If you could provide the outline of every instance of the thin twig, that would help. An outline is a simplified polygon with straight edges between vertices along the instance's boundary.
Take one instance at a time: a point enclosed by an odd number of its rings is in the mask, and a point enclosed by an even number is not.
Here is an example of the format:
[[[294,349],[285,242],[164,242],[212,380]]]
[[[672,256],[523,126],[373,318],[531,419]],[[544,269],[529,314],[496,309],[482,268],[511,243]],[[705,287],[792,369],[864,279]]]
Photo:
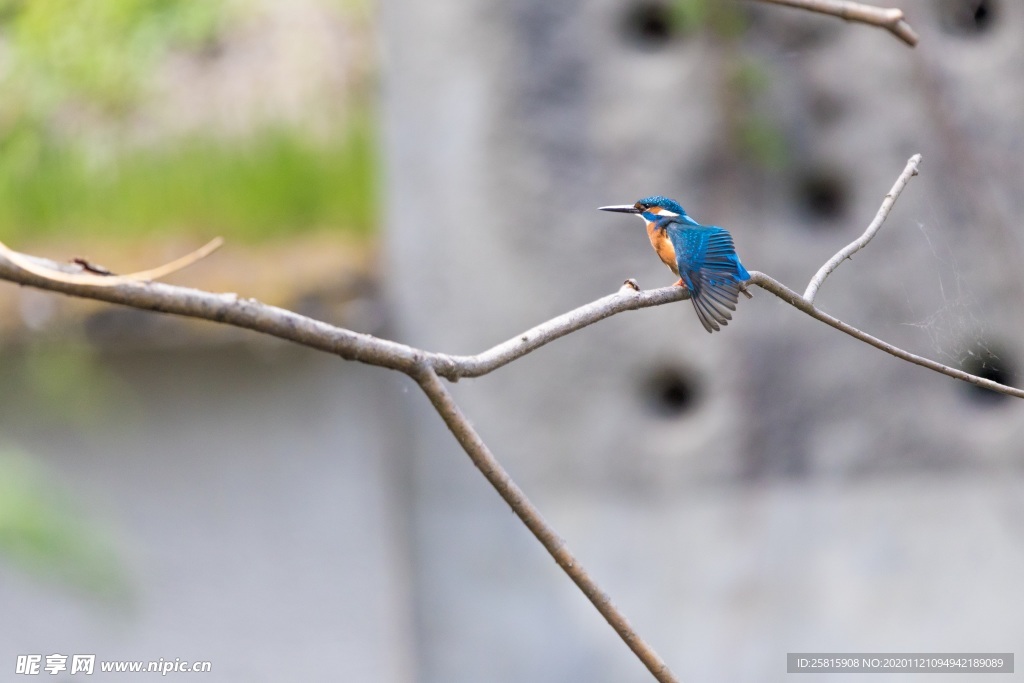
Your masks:
[[[918,35],[906,21],[902,10],[894,8],[881,8],[847,0],[759,0],[764,2],[803,9],[887,29],[909,46],[915,47],[919,40]]]
[[[868,244],[881,227],[910,178],[918,174],[918,168],[921,161],[921,154],[915,154],[909,159],[905,168],[885,197],[876,215],[863,234],[838,252],[821,267],[809,282],[804,294],[804,299],[812,304],[818,290],[828,276],[844,261]]]
[[[48,261],[16,252],[0,241],[0,254],[16,264],[21,268],[42,278],[72,284],[90,285],[100,287],[110,287],[128,282],[158,280],[191,265],[208,256],[221,247],[225,241],[218,236],[202,247],[184,256],[163,265],[143,271],[122,275],[101,273],[78,260],[74,263],[79,267],[77,271],[70,270],[68,266],[62,264],[58,265]]]
[[[663,660],[632,627],[629,622],[571,552],[566,543],[545,520],[542,515],[503,468],[471,425],[433,369],[425,364],[414,377],[452,433],[474,464],[525,525],[652,674],[660,683],[677,683],[676,679]]]
[[[158,280],[187,267],[205,258],[220,248],[225,243],[222,237],[216,237],[205,245],[193,252],[161,266],[147,270],[128,274],[121,276],[126,279],[143,280]]]

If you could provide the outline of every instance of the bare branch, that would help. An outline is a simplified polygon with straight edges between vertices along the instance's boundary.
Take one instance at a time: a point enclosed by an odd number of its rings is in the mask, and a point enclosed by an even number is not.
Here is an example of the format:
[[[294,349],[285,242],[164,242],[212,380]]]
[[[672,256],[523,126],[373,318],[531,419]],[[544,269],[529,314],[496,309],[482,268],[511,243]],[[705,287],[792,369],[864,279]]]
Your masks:
[[[847,0],[759,0],[763,2],[788,6],[825,14],[886,29],[908,45],[914,48],[919,40],[918,35],[905,20],[903,11],[895,8],[881,8]]]
[[[73,296],[92,299],[148,310],[207,320],[256,331],[353,360],[410,373],[425,355],[431,355],[405,345],[337,327],[292,312],[231,293],[215,293],[161,283],[130,280],[122,280],[109,287],[105,282],[111,278],[97,275],[91,277],[103,282],[85,284],[49,276],[49,271],[81,275],[74,266],[20,254],[17,263],[9,259],[6,253],[0,252],[0,279]],[[20,264],[27,259],[36,265],[31,271],[21,268]]]
[[[338,327],[283,309],[232,293],[214,293],[180,286],[80,273],[80,266],[59,263],[6,249],[0,251],[0,279],[78,297],[99,300],[141,309],[212,321],[252,330],[360,362],[410,373],[419,363],[426,362],[441,376],[453,381],[466,377],[482,376],[552,341],[620,312],[650,307],[684,299],[689,295],[685,288],[673,286],[638,292],[628,282],[617,292],[556,317],[482,353],[470,356],[459,356],[429,352],[392,341]]]
[[[628,280],[617,293],[609,295],[549,320],[483,352],[472,356],[449,356],[438,353],[435,368],[438,374],[453,381],[463,377],[472,378],[487,374],[557,339],[618,313],[660,305],[689,298],[689,292],[683,287],[671,286],[653,290],[642,291],[635,289],[636,281]]]
[[[931,360],[906,351],[860,330],[822,311],[795,292],[763,273],[752,271],[750,281],[810,316],[872,346],[903,360],[992,391],[1024,399],[1024,390],[998,383]]]
[[[881,227],[891,210],[896,200],[900,195],[911,177],[918,174],[918,167],[921,161],[921,154],[915,154],[909,159],[905,168],[885,197],[875,217],[861,236],[839,251],[821,267],[810,281],[804,293],[804,298],[812,304],[818,290],[825,280],[844,260],[848,259],[855,253],[868,244]]]
[[[461,411],[433,369],[425,364],[414,377],[421,387],[458,442],[484,476],[576,585],[648,669],[657,681],[664,683],[676,683],[676,679],[666,664],[635,630],[572,553],[565,542],[545,520],[539,510],[535,507],[502,467]]]

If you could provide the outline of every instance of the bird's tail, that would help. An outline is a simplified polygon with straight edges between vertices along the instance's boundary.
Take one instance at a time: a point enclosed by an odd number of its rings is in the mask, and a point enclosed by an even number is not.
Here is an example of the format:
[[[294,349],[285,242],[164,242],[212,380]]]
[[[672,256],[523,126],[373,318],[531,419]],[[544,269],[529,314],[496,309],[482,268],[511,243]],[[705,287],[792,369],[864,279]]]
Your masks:
[[[744,282],[731,273],[718,273],[704,269],[698,273],[691,290],[691,300],[700,321],[708,332],[718,331],[732,319],[731,312],[736,310],[739,293],[742,292],[750,297],[744,286]]]
[[[749,298],[753,298],[746,290],[746,283],[751,277],[736,255],[731,238],[727,232],[723,231],[710,239],[703,266],[694,274],[691,299],[699,319],[708,332],[718,331],[732,319],[731,312],[735,310],[741,292]]]

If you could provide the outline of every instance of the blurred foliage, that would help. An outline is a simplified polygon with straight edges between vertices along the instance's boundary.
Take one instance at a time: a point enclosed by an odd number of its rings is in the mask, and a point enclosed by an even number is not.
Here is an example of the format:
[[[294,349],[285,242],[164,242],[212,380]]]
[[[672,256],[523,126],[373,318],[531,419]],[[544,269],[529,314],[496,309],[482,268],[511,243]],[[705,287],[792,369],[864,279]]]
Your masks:
[[[709,5],[710,0],[675,0],[671,6],[672,17],[676,27],[685,32],[690,32],[702,29],[708,23],[710,10]]]
[[[748,21],[740,8],[731,3],[724,3],[717,0],[674,0],[671,6],[672,18],[678,28],[685,32],[692,32],[706,28],[711,29],[718,36],[722,38],[737,38],[746,30]]]
[[[784,137],[776,125],[768,118],[752,115],[747,117],[739,123],[737,130],[739,149],[746,157],[762,168],[773,170],[785,168],[790,160]]]
[[[81,341],[37,341],[26,348],[15,360],[8,353],[3,360],[8,360],[0,370],[0,384],[17,391],[19,400],[13,405],[4,405],[5,414],[20,421],[24,412],[24,420],[42,421],[41,417],[53,424],[89,428],[116,417],[121,422],[130,422],[135,406],[126,388],[117,379],[99,360],[93,347]]]
[[[775,170],[787,166],[788,156],[784,136],[772,118],[770,110],[759,105],[759,95],[770,86],[770,75],[757,60],[743,54],[742,37],[750,22],[742,5],[711,0],[673,0],[671,7],[673,21],[684,32],[707,31],[721,47],[721,57],[724,63],[722,88],[725,105],[722,118],[727,128],[726,134],[736,153],[746,161],[765,169]]]
[[[121,149],[114,140],[88,145],[57,132],[59,119],[69,112],[116,121],[142,96],[147,76],[170,50],[202,50],[215,44],[226,14],[225,0],[0,0],[0,31],[6,64],[0,75],[0,239],[9,240],[34,235],[69,232],[123,236],[184,231],[252,238],[331,226],[367,234],[373,226],[372,205],[376,172],[374,142],[370,116],[346,116],[347,126],[328,141],[313,142],[296,129],[267,130],[230,140],[201,135],[172,140],[148,149]]]
[[[13,448],[0,446],[0,557],[36,577],[62,582],[104,597],[126,597],[128,584],[115,545],[102,528],[88,521],[72,502],[72,493],[54,483],[51,476],[29,457]]]
[[[11,95],[34,114],[45,114],[68,99],[83,98],[94,104],[115,108],[128,104],[156,60],[172,47],[197,47],[215,38],[223,7],[222,0],[0,0],[0,15],[9,44],[12,67],[5,80],[6,100],[10,103]]]
[[[280,128],[242,141],[193,138],[155,148],[123,152],[114,159],[94,163],[84,149],[58,144],[31,130],[0,143],[0,240],[70,231],[117,236],[189,232],[212,233],[246,239],[337,225],[366,235],[374,227],[373,205],[376,165],[375,144],[368,117],[354,117],[346,134],[327,142],[313,143],[298,132]]]
[[[767,89],[770,84],[770,77],[763,67],[758,62],[748,59],[738,60],[730,72],[730,86],[743,93],[745,97],[752,98],[761,92]]]
[[[789,160],[784,136],[770,116],[770,112],[758,106],[758,96],[770,86],[770,76],[759,63],[751,59],[737,56],[732,66],[728,86],[732,91],[734,100],[740,103],[735,113],[734,134],[739,152],[745,157],[759,166],[770,169],[778,169],[784,167]]]

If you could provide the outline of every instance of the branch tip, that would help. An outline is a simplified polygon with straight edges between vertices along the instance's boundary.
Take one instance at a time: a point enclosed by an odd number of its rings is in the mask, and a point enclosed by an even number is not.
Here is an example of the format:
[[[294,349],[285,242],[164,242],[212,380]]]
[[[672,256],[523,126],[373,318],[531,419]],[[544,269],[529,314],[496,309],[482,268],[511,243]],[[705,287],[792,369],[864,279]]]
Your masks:
[[[905,20],[904,12],[897,8],[881,8],[849,0],[759,0],[762,2],[788,6],[837,17],[848,21],[862,23],[886,29],[898,38],[911,47],[916,46],[919,40],[917,34]]]
[[[808,303],[812,303],[820,287],[828,276],[845,260],[851,259],[852,255],[867,245],[879,230],[911,177],[917,175],[922,156],[918,153],[912,156],[890,190],[886,194],[876,215],[862,235],[839,251],[821,267],[811,279],[806,288],[803,297]]]

